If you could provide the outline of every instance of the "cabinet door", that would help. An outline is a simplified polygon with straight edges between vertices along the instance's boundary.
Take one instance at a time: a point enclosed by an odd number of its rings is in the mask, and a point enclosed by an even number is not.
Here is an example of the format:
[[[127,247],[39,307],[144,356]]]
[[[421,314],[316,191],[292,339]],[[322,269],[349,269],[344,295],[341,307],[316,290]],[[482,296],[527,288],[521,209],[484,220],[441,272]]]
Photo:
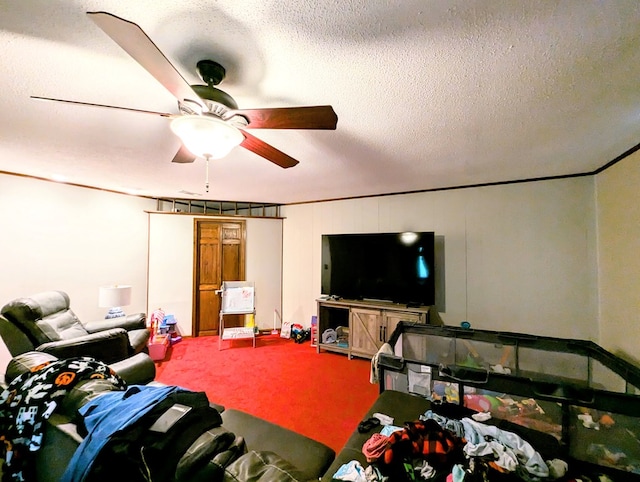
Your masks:
[[[400,321],[410,322],[417,323],[423,323],[421,314],[419,313],[400,312],[390,311],[385,311],[384,314],[383,339],[385,342],[389,340],[393,332],[397,326]]]
[[[352,308],[351,311],[350,337],[351,341],[351,352],[361,355],[369,356],[373,356],[384,342],[382,338],[382,312],[379,310],[372,310],[356,308]]]

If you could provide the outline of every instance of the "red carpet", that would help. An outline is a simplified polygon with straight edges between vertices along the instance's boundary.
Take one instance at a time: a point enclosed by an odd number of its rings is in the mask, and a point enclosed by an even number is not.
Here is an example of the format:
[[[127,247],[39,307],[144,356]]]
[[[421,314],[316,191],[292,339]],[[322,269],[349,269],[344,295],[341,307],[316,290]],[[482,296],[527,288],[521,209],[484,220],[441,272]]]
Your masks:
[[[224,341],[222,350],[218,351],[218,337],[186,338],[173,346],[165,360],[157,364],[157,380],[163,383],[177,385],[193,390],[206,392],[210,401],[232,408],[242,410],[322,442],[338,452],[344,445],[378,395],[378,386],[369,384],[370,361],[362,359],[349,360],[346,355],[324,352],[318,354],[308,341],[301,344],[272,335],[258,337],[255,350],[249,340]]]

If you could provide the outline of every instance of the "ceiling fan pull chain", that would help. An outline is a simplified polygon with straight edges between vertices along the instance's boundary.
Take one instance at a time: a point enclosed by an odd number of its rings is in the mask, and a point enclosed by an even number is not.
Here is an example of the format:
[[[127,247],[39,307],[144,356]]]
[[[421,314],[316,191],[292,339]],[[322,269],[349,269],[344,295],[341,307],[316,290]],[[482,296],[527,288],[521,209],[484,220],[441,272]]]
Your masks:
[[[205,157],[206,164],[205,179],[205,189],[208,194],[209,190],[209,164],[210,156],[208,155],[206,156]]]

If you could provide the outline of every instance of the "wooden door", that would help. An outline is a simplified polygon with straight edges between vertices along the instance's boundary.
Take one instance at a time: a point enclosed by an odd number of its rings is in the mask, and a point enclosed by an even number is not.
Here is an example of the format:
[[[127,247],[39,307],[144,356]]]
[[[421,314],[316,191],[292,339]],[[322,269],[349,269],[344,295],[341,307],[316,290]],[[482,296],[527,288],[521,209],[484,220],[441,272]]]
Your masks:
[[[217,292],[221,287],[223,281],[243,281],[245,274],[245,221],[215,221],[196,218],[194,228],[195,249],[194,258],[194,311],[192,332],[194,336],[217,335],[219,330],[219,317],[221,296]],[[239,315],[225,315],[225,326],[242,326],[244,318]]]
[[[382,313],[378,310],[372,310],[353,308],[351,310],[351,317],[350,332],[351,344],[350,348],[352,353],[367,356],[373,356],[378,350],[383,343],[382,338]]]

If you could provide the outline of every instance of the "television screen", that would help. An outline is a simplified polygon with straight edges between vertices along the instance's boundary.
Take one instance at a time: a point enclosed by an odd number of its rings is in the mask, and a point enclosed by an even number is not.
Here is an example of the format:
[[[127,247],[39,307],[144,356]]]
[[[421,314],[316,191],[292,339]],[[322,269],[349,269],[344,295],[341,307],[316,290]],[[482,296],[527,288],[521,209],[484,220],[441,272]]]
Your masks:
[[[434,268],[434,232],[404,232],[398,233],[347,234],[322,235],[322,294],[355,300],[376,300],[415,305],[435,305]]]

